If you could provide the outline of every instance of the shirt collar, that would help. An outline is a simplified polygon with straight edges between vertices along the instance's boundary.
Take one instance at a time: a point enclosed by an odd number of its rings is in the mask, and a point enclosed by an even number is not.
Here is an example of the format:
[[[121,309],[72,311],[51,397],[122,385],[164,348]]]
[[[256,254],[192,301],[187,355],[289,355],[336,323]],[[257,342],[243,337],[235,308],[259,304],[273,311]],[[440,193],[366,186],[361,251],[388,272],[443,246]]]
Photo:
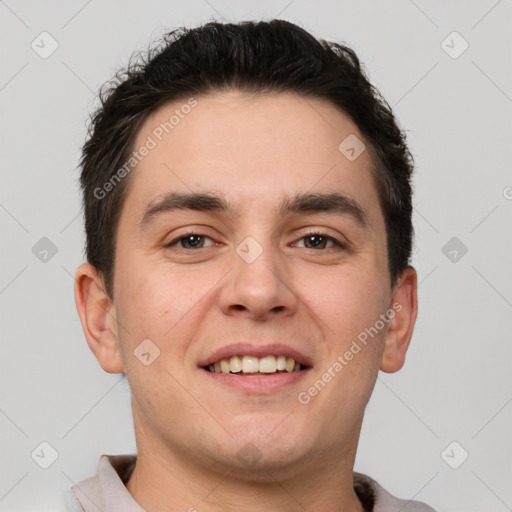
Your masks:
[[[146,512],[134,499],[128,491],[125,486],[135,466],[136,459],[136,455],[108,455],[101,455],[98,467],[98,472],[93,476],[73,486],[72,490],[75,494],[85,512]]]
[[[146,512],[143,508],[138,504],[128,491],[125,485],[128,481],[133,471],[136,461],[136,454],[122,455],[111,455],[103,454],[100,458],[97,474],[80,482],[71,488],[85,512]],[[373,479],[363,474],[354,472],[354,489],[367,512],[388,512],[398,510],[405,512],[435,512],[435,510],[423,503],[407,500],[400,500],[390,494]]]

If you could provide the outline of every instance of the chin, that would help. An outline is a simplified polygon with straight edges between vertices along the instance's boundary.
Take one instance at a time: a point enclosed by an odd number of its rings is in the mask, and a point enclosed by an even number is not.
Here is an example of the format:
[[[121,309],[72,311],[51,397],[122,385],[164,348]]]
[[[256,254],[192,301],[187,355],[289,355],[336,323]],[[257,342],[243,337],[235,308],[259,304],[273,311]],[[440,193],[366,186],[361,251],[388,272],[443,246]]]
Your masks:
[[[311,439],[307,439],[309,435],[292,422],[286,424],[286,414],[281,414],[278,419],[273,413],[265,422],[262,418],[257,419],[249,417],[227,430],[232,434],[232,438],[226,439],[219,451],[237,470],[249,472],[283,471],[291,466],[295,466],[299,460],[305,458],[308,451],[307,446],[311,444]]]
[[[226,465],[233,471],[233,475],[241,479],[263,482],[275,482],[275,477],[279,474],[283,476],[289,474],[296,473],[301,461],[307,457],[302,446],[299,451],[298,446],[280,447],[270,443],[260,449],[252,441],[241,445],[237,443],[234,451],[232,446],[224,453],[221,462]]]

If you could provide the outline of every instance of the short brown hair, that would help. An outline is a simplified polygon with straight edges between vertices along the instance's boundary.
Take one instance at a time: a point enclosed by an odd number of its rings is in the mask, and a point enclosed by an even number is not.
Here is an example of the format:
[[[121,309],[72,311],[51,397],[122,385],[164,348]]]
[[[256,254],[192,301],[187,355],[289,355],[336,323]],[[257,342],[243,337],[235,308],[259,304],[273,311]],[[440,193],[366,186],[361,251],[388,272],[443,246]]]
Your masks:
[[[106,194],[97,193],[115,176],[130,157],[139,128],[151,113],[166,103],[214,91],[237,89],[252,93],[269,92],[293,92],[307,97],[328,100],[351,118],[368,143],[374,164],[372,173],[386,225],[390,282],[393,288],[402,271],[409,265],[413,241],[411,176],[413,171],[413,159],[407,147],[405,134],[397,125],[390,106],[368,79],[353,49],[340,44],[317,39],[301,27],[287,21],[275,19],[268,21],[244,21],[237,24],[213,22],[194,28],[179,28],[164,35],[160,43],[138,61],[132,62],[101,88],[99,96],[101,105],[91,117],[87,139],[82,149],[80,183],[83,193],[86,239],[86,258],[102,275],[109,298],[114,298],[113,280],[117,229],[121,210],[126,197],[130,175],[120,181]]]

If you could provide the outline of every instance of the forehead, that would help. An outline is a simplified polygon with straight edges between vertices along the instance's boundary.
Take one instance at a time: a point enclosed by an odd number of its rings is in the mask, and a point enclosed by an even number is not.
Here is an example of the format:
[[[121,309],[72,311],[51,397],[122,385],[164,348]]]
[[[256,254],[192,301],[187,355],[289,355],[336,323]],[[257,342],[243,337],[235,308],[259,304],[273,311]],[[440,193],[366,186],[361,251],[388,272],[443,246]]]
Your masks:
[[[342,193],[363,204],[372,225],[379,223],[378,201],[370,170],[373,164],[368,146],[356,159],[346,158],[346,141],[358,144],[356,151],[363,147],[364,138],[350,118],[330,102],[286,93],[271,93],[251,95],[237,91],[212,93],[195,97],[193,103],[187,98],[164,105],[147,118],[137,134],[134,149],[147,145],[152,147],[132,172],[128,196],[132,210],[141,214],[160,196],[171,191],[193,193],[215,192],[224,197],[229,197],[234,210],[240,211],[249,206],[268,204],[268,210],[278,211],[277,204],[282,205],[284,198],[307,192],[316,193]]]
[[[249,156],[256,156],[258,161],[270,163],[271,157],[284,163],[298,161],[307,165],[311,163],[330,163],[342,156],[339,147],[341,137],[356,135],[359,139],[363,139],[356,124],[345,114],[328,101],[310,98],[291,93],[269,93],[251,94],[239,91],[215,92],[194,98],[196,106],[188,107],[189,99],[185,98],[163,106],[151,115],[139,130],[137,141],[140,145],[148,135],[153,137],[158,147],[168,152],[172,152],[174,157],[181,160],[199,158],[221,158],[234,162],[242,162],[247,166]],[[368,159],[369,155],[363,155],[362,160]]]

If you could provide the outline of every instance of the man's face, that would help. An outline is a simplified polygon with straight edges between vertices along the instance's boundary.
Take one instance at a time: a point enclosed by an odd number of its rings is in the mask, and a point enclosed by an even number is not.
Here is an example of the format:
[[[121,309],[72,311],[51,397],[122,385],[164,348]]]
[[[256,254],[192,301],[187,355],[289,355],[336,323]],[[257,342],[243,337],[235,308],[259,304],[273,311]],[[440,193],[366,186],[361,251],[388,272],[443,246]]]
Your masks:
[[[134,148],[144,146],[149,136],[158,143],[132,172],[129,190],[120,218],[116,248],[113,316],[123,367],[132,390],[135,427],[158,452],[184,452],[193,459],[219,467],[251,467],[283,470],[305,460],[329,462],[330,457],[353,453],[364,409],[372,391],[383,353],[386,327],[373,336],[340,368],[334,364],[352,347],[359,334],[370,327],[391,307],[385,225],[370,171],[371,162],[368,150],[352,161],[337,148],[351,133],[364,140],[356,125],[329,103],[284,93],[252,97],[237,92],[196,97],[198,104],[159,142],[153,131],[183,105],[177,102],[160,108],[141,127]],[[284,200],[292,201],[299,194],[337,194],[347,196],[366,213],[366,226],[351,212],[304,210],[279,212]],[[146,210],[170,193],[218,195],[229,206],[229,211],[165,210],[142,219]],[[256,375],[215,373],[204,365],[217,362],[217,369],[236,368],[236,357],[249,356],[246,368],[262,363],[256,356],[276,356],[262,362],[271,372],[279,357],[291,357],[307,369]],[[151,340],[142,346],[151,356],[139,356],[142,340]],[[156,356],[156,346],[160,354],[149,366],[141,363]],[[317,392],[307,392],[317,382]]]

